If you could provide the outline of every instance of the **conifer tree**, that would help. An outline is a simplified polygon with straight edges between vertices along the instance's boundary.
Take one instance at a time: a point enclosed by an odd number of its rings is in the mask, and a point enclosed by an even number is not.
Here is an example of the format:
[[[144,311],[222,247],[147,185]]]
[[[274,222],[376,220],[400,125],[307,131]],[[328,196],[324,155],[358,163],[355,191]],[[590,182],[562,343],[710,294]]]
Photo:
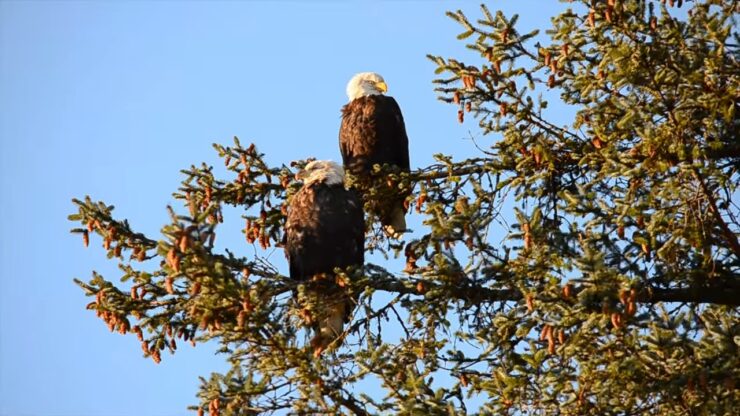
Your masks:
[[[342,345],[315,358],[292,295],[300,287],[263,256],[267,248],[281,245],[287,200],[299,187],[292,176],[305,161],[269,167],[255,145],[214,145],[230,174],[218,178],[209,164],[189,168],[175,197],[184,206],[170,209],[171,219],[158,237],[146,236],[113,215],[113,207],[89,198],[74,201],[79,211],[71,216],[85,245],[100,240],[109,258],[120,263],[120,284],[93,273],[92,281],[75,281],[94,299],[87,306],[113,330],[139,338],[144,355],[158,362],[182,343],[218,342],[229,357],[230,371],[204,378],[193,409],[198,415],[305,414],[636,414],[732,415],[740,406],[736,383],[740,375],[740,251],[737,195],[740,178],[740,142],[737,138],[740,77],[736,1],[589,0],[572,2],[572,8],[553,18],[546,42],[518,29],[517,20],[482,6],[474,21],[461,11],[447,13],[462,26],[459,37],[476,56],[470,61],[435,56],[438,98],[453,105],[450,122],[474,116],[482,132],[479,157],[459,161],[452,155],[436,155],[437,163],[378,181],[369,198],[382,199],[398,188],[413,190],[408,205],[423,218],[423,229],[403,244],[387,240],[371,217],[366,249],[405,259],[404,270],[370,262],[360,271],[339,271],[339,280],[358,297],[357,306]],[[213,247],[228,205],[243,215],[245,243],[257,247],[253,256],[237,256],[242,249],[219,251]],[[572,109],[573,119],[563,126],[552,121],[544,96],[555,97]],[[367,385],[379,386],[373,395],[363,393]]]

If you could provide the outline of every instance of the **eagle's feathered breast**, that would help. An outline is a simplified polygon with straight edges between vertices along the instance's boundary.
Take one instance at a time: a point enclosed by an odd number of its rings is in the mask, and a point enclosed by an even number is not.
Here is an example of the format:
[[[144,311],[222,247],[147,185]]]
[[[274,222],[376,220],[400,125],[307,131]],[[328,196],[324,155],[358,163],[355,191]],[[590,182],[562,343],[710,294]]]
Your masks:
[[[354,191],[345,189],[342,185],[327,185],[323,183],[316,183],[303,187],[291,200],[286,226],[286,251],[289,259],[290,277],[297,280],[307,280],[320,273],[332,273],[335,267],[360,266],[364,261],[364,222],[362,208],[359,198]]]
[[[394,98],[382,95],[370,95],[354,99],[342,108],[342,121],[339,134],[340,148],[345,168],[353,174],[358,175],[369,172],[374,164],[382,165],[386,163],[396,166],[402,170],[408,171],[410,167],[408,152],[408,140],[402,113]]]

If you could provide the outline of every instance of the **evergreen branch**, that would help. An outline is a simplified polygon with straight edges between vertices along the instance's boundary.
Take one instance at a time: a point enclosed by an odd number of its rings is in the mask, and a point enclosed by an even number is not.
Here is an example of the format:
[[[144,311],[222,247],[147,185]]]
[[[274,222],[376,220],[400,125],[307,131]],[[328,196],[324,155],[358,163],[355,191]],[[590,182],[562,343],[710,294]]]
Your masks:
[[[477,159],[473,160],[467,161],[468,166],[456,167],[449,167],[442,165],[437,165],[427,169],[414,171],[409,174],[409,178],[414,181],[418,182],[426,180],[441,179],[447,178],[453,176],[463,176],[482,173],[486,172],[488,170],[485,165],[479,164],[480,163],[486,161],[486,159]]]

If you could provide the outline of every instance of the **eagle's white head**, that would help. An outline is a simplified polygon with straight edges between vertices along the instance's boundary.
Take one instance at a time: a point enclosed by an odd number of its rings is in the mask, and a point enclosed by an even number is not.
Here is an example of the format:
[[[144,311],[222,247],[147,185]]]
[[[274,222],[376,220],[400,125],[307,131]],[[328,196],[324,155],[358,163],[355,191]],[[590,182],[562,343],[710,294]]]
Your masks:
[[[328,160],[323,161],[317,160],[309,163],[300,171],[296,174],[296,178],[304,181],[304,186],[316,183],[326,183],[327,185],[342,184],[344,183],[344,171],[343,167],[335,162]]]
[[[372,95],[380,95],[388,91],[388,89],[383,77],[376,73],[370,72],[362,72],[353,76],[347,85],[346,92],[350,101],[362,97]]]

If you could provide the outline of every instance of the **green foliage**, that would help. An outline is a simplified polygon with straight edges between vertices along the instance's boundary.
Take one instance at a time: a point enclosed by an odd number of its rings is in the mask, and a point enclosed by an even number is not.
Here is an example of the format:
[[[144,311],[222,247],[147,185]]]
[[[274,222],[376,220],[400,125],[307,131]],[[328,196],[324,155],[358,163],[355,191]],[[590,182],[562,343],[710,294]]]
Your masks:
[[[303,288],[281,274],[262,254],[282,241],[286,200],[297,190],[293,166],[269,167],[254,146],[215,146],[231,178],[216,179],[210,166],[191,167],[175,197],[183,201],[187,215],[172,210],[160,240],[151,239],[112,217],[112,207],[89,200],[75,200],[79,213],[70,216],[87,245],[91,234],[98,234],[109,257],[119,260],[123,285],[116,285],[95,273],[89,283],[77,281],[95,300],[88,305],[114,330],[139,336],[144,353],[158,363],[162,349],[176,350],[178,342],[216,340],[229,355],[232,370],[204,379],[196,408],[211,414],[238,415],[277,412],[378,414],[735,414],[738,402],[740,270],[738,207],[734,201],[740,179],[737,107],[740,75],[735,1],[660,2],[631,0],[579,1],[554,19],[546,44],[537,32],[519,33],[516,20],[482,7],[480,20],[472,21],[460,11],[448,14],[463,27],[459,36],[478,57],[472,64],[433,55],[439,99],[459,106],[458,119],[472,113],[488,139],[480,157],[461,161],[439,154],[435,164],[406,174],[377,172],[384,180],[369,188],[369,205],[399,188],[412,190],[408,205],[425,218],[421,236],[403,245],[386,240],[371,217],[366,249],[406,258],[404,271],[366,263],[364,270],[348,271],[344,283],[360,297],[342,346],[315,358],[291,295]],[[243,211],[247,244],[255,245],[254,256],[242,257],[212,248],[225,204]],[[554,123],[544,96],[558,97],[574,111],[569,124]],[[383,386],[384,398],[360,393],[368,382]],[[506,241],[493,240],[491,230],[505,229]]]

